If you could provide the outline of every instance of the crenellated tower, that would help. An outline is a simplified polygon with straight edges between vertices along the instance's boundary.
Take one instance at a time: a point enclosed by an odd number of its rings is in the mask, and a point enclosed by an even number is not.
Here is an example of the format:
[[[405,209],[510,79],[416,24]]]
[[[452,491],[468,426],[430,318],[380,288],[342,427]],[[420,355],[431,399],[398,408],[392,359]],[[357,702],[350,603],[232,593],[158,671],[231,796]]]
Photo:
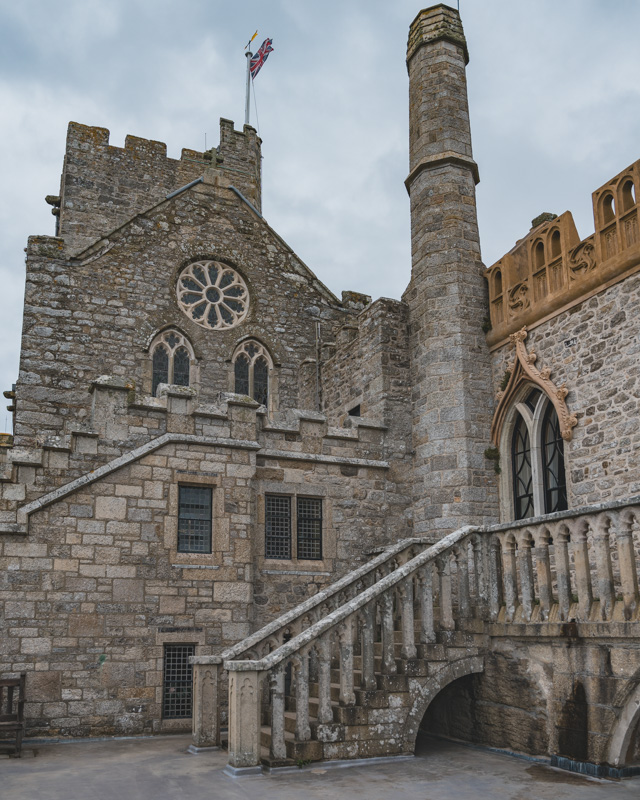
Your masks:
[[[412,363],[412,402],[414,458],[414,526],[417,534],[449,532],[462,524],[492,521],[497,517],[496,473],[483,454],[490,443],[489,431],[493,399],[491,389],[489,355],[482,327],[488,311],[476,211],[475,186],[479,180],[477,164],[473,161],[465,72],[469,57],[459,12],[441,3],[420,12],[410,27],[407,56],[410,100],[410,172],[405,184],[410,195],[412,242],[412,276],[404,298],[410,307],[410,343]]]

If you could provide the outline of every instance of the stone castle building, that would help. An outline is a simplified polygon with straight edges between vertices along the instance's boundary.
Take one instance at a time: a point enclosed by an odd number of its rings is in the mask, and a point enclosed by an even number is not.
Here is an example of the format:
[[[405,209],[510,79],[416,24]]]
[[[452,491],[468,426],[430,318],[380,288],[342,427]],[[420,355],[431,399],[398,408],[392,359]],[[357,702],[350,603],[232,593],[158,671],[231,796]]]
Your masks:
[[[476,535],[444,563],[442,545],[433,584],[420,572],[372,621],[385,643],[386,608],[397,609],[396,633],[413,638],[413,605],[424,626],[435,601],[446,637],[403,644],[398,668],[383,653],[377,691],[401,691],[391,679],[423,674],[408,661],[467,662],[439,684],[416,719],[438,733],[520,752],[617,767],[640,764],[640,651],[637,570],[640,475],[640,337],[639,161],[593,193],[595,233],[581,240],[570,213],[540,216],[515,247],[487,271],[481,260],[474,191],[480,175],[472,154],[465,77],[467,46],[457,11],[440,4],[417,15],[408,40],[412,275],[402,300],[378,299],[347,291],[336,298],[261,216],[261,142],[252,128],[221,119],[219,147],[170,159],[162,143],[128,136],[123,147],[112,146],[107,129],[69,124],[59,195],[47,197],[56,219],[55,236],[29,237],[20,373],[10,397],[15,427],[0,443],[0,606],[2,610],[1,673],[27,672],[27,735],[76,737],[189,730],[205,713],[191,693],[191,657],[204,664],[300,604],[333,612],[326,591],[336,580],[381,558],[376,579],[388,579],[417,552],[470,524]],[[349,746],[349,720],[333,716],[338,731],[301,724],[287,734],[316,746],[314,759],[407,752],[411,738],[380,729],[401,723],[362,717]],[[283,627],[275,648],[320,619],[312,614]],[[493,564],[489,589],[483,589],[481,564]],[[340,695],[341,706],[364,705],[347,690]],[[366,638],[354,650],[365,675]],[[216,698],[223,720],[237,708]],[[366,586],[354,583],[349,602]]]

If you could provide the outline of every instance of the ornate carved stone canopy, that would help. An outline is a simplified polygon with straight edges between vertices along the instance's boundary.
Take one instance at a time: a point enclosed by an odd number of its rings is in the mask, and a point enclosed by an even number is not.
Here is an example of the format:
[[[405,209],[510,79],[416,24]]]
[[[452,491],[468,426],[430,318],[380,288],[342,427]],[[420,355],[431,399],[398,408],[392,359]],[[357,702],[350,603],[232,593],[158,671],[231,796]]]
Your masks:
[[[562,438],[567,441],[571,440],[573,427],[577,424],[577,417],[569,412],[565,402],[568,391],[565,384],[558,387],[550,380],[550,367],[544,367],[539,371],[535,365],[537,357],[534,352],[528,353],[525,344],[528,329],[524,328],[510,335],[510,340],[515,348],[515,355],[509,379],[505,388],[497,394],[498,405],[494,414],[491,430],[491,439],[495,446],[499,445],[502,428],[508,412],[523,383],[532,383],[538,386],[550,399],[558,416]]]

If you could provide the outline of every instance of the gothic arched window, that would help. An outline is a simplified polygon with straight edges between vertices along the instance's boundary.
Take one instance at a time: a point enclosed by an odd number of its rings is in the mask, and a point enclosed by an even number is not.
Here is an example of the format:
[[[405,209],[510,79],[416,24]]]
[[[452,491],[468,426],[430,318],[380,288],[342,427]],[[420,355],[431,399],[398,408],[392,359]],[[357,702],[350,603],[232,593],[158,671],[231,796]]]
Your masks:
[[[152,395],[156,396],[159,384],[172,384],[182,386],[190,386],[191,364],[194,359],[192,349],[187,339],[180,333],[173,330],[162,332],[153,342],[150,349],[152,356]]]
[[[513,516],[517,520],[568,509],[564,457],[564,444],[556,411],[549,399],[539,388],[532,388],[513,410],[513,421],[509,443]]]
[[[234,371],[234,389],[235,393],[249,396],[262,405],[268,406],[269,402],[270,380],[270,375],[272,367],[272,362],[268,352],[264,346],[255,340],[249,340],[241,344],[233,357]]]

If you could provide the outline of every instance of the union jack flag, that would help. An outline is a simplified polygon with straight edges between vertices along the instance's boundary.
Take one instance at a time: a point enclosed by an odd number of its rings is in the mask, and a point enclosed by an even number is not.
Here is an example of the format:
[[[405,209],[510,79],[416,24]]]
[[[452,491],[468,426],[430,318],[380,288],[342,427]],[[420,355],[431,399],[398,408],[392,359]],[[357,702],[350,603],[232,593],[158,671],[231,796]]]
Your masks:
[[[250,59],[250,74],[254,80],[267,59],[269,53],[273,51],[272,39],[264,39],[264,41],[254,56]]]

